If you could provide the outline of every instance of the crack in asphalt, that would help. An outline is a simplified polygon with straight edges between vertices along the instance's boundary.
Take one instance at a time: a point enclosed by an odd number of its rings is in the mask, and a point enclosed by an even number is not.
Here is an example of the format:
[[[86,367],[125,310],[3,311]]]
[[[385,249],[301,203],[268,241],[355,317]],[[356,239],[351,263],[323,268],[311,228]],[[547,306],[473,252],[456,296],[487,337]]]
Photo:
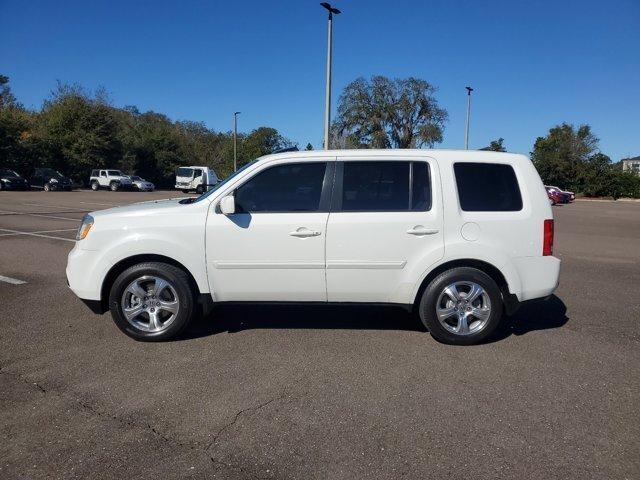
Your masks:
[[[185,443],[164,434],[159,431],[148,422],[141,423],[124,419],[115,415],[98,409],[87,402],[73,396],[64,394],[54,390],[48,389],[36,382],[32,382],[24,378],[20,373],[6,371],[3,366],[0,366],[0,374],[8,375],[17,379],[28,385],[35,386],[42,394],[53,394],[61,398],[73,401],[84,410],[94,415],[104,419],[111,419],[123,425],[130,427],[146,429],[165,442],[191,449],[201,448],[202,449],[204,445]]]
[[[230,468],[239,470],[240,472],[244,474],[248,473],[239,465],[235,467],[215,458],[215,455],[208,452],[217,445],[218,440],[222,435],[226,431],[232,427],[244,413],[248,412],[261,410],[269,405],[286,397],[287,388],[284,388],[280,394],[258,405],[247,407],[238,411],[230,422],[222,426],[214,435],[212,440],[206,448],[205,450],[208,454],[213,465],[224,467],[226,469]],[[261,477],[251,473],[252,477],[259,480]]]
[[[263,409],[273,403],[286,397],[287,388],[285,387],[279,395],[257,405],[247,407],[240,410],[234,415],[232,420],[221,427],[214,435],[212,441],[205,445],[197,442],[193,443],[182,442],[175,438],[166,435],[157,429],[147,421],[141,423],[124,419],[104,411],[98,409],[87,402],[73,396],[64,394],[52,389],[48,389],[37,382],[33,382],[26,379],[19,373],[7,371],[4,366],[0,366],[0,374],[10,376],[17,379],[26,384],[34,387],[44,395],[53,394],[61,398],[73,401],[84,410],[103,419],[111,419],[123,425],[134,428],[141,428],[149,431],[166,443],[168,443],[192,450],[201,450],[210,460],[214,468],[221,468],[237,470],[244,474],[248,474],[257,480],[264,478],[246,471],[240,464],[236,466],[217,459],[210,451],[217,443],[221,436],[237,422],[241,416],[247,412],[258,411]]]

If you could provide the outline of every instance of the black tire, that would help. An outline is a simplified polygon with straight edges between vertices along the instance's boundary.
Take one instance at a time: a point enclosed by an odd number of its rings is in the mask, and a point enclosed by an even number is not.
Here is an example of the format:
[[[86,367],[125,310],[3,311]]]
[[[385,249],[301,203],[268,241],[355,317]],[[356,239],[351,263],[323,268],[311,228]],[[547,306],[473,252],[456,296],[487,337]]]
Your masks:
[[[94,191],[98,191],[100,188],[100,186],[98,182],[97,181],[93,181],[92,183],[91,181],[91,189]]]
[[[446,271],[438,275],[426,288],[422,295],[419,307],[419,317],[429,331],[433,338],[442,343],[457,345],[471,345],[480,343],[488,338],[500,324],[504,309],[501,292],[494,280],[488,275],[479,269],[468,267],[458,267]],[[436,309],[438,300],[446,287],[457,282],[472,282],[482,287],[490,300],[490,313],[484,325],[480,330],[463,335],[452,332],[443,326],[438,319]]]
[[[190,193],[190,190],[184,190],[183,188],[182,192],[186,194]]]
[[[119,182],[115,181],[112,181],[110,184],[110,190],[114,192],[119,190],[120,186]]]
[[[196,194],[200,195],[201,194],[203,193],[204,189],[202,185],[198,185],[196,188]]]
[[[139,341],[165,341],[176,337],[189,323],[192,319],[195,306],[194,294],[187,274],[182,270],[172,265],[158,262],[149,262],[131,266],[119,275],[111,286],[109,297],[109,307],[113,320],[120,330],[132,338]],[[160,332],[149,332],[139,329],[127,320],[123,312],[122,300],[125,289],[134,281],[142,276],[149,276],[158,277],[170,283],[175,291],[179,306],[178,312],[169,326]]]
[[[43,189],[43,190],[47,192],[51,191],[51,187],[49,183],[45,183]]]

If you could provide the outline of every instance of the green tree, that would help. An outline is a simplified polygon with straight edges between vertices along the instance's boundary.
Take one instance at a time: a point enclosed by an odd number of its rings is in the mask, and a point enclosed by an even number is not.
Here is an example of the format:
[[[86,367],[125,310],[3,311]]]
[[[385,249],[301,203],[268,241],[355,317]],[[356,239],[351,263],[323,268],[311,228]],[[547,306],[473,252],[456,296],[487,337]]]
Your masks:
[[[412,77],[405,79],[392,79],[382,76],[373,76],[370,81],[363,78],[359,78],[347,85],[339,99],[338,114],[332,129],[337,146],[345,147],[356,146],[372,148],[418,148],[424,146],[431,146],[442,141],[447,112],[439,107],[434,95],[437,89],[426,81]]]
[[[503,138],[499,138],[499,139],[491,141],[489,145],[487,147],[480,149],[486,151],[506,152],[506,149],[503,144],[504,140]]]
[[[577,128],[572,125],[564,123],[550,129],[546,137],[538,137],[531,153],[531,158],[538,171],[545,183],[559,186],[581,192],[584,190],[584,174],[586,165],[591,156],[597,152],[599,139],[592,133],[590,125],[581,125]]]

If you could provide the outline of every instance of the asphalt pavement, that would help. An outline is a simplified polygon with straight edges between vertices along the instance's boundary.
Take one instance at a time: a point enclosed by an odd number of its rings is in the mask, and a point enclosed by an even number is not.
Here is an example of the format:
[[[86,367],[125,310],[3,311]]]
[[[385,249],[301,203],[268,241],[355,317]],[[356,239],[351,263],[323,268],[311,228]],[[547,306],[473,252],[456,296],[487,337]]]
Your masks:
[[[427,334],[417,318],[400,309],[364,307],[218,307],[212,315],[193,324],[180,340],[164,343],[138,343],[119,332],[108,315],[93,315],[67,288],[64,270],[80,218],[89,211],[150,199],[184,195],[178,192],[0,192],[0,478],[42,478],[143,479],[150,478],[389,479],[498,478],[541,479],[640,479],[640,215],[640,203],[582,202],[555,207],[556,253],[562,260],[560,287],[552,298],[524,305],[492,341],[474,348],[440,345]]]

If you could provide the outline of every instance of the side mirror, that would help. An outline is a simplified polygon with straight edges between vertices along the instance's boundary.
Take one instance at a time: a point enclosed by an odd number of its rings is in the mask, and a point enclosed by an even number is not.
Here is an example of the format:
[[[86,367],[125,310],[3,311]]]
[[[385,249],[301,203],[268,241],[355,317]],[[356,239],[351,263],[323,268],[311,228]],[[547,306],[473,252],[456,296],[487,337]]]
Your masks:
[[[233,195],[227,195],[222,198],[220,202],[220,208],[221,212],[225,215],[230,215],[235,213],[235,201]]]

